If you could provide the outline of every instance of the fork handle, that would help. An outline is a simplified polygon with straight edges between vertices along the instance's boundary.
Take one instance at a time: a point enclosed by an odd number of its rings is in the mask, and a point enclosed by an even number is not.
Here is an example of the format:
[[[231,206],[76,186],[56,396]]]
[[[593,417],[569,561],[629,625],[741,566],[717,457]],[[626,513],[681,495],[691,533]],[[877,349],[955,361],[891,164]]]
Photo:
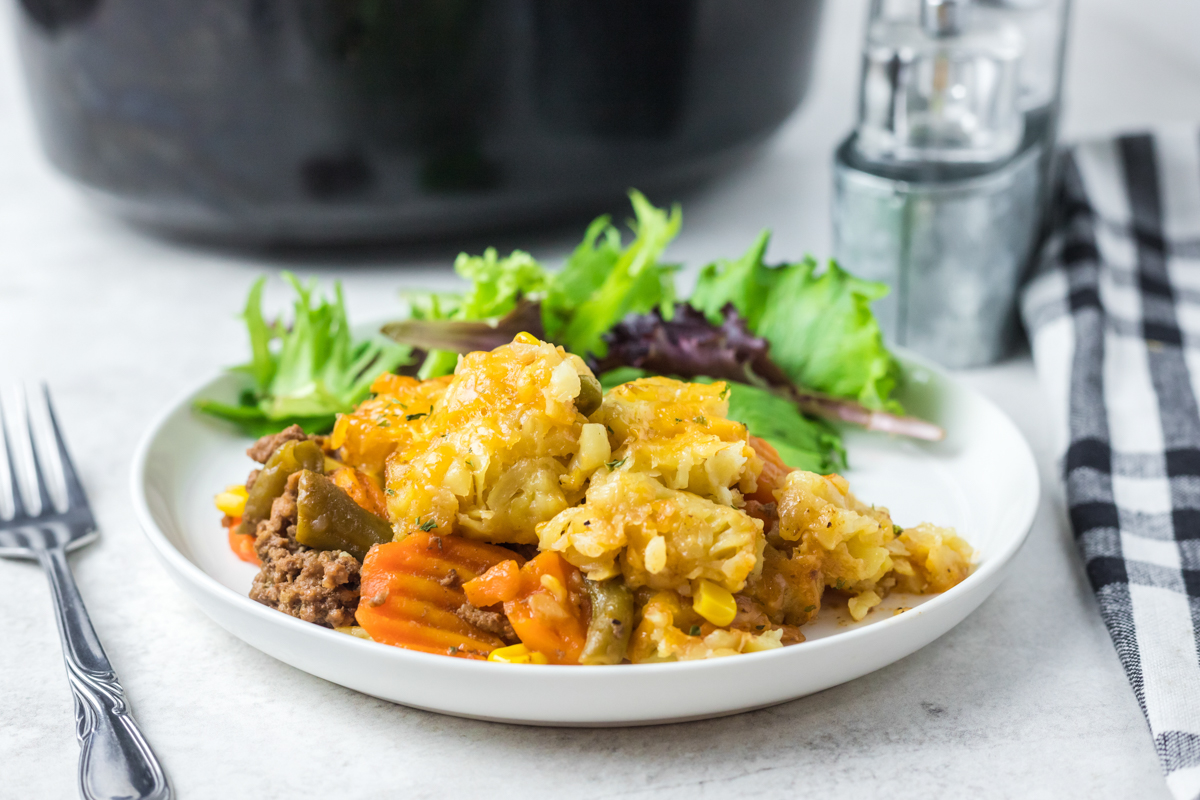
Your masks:
[[[38,558],[49,578],[69,681],[74,698],[77,732],[80,744],[79,789],[83,800],[111,800],[116,797],[131,800],[167,800],[171,793],[163,770],[133,717],[120,686],[87,613],[62,548],[38,550]]]

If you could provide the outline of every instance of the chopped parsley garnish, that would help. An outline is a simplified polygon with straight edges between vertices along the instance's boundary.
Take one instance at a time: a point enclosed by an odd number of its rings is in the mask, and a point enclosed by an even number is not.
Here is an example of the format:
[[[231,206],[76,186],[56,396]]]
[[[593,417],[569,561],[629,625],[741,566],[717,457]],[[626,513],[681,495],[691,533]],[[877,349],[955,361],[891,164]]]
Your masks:
[[[394,489],[393,489],[389,487],[385,489],[385,494],[388,496],[395,496],[396,493]]]
[[[410,414],[406,415],[406,421],[412,421],[423,417],[428,416],[428,412],[420,412],[418,413]]]
[[[804,608],[804,612],[806,613],[810,613],[815,610],[816,610],[817,606],[815,605],[809,605]]]
[[[838,578],[836,582],[835,588],[840,590],[844,588],[846,584],[843,578]]]
[[[707,419],[703,416],[698,416],[694,418],[694,422],[703,426],[707,426]]]
[[[701,632],[701,628],[697,625],[692,625],[689,631],[689,635],[694,636],[698,636]]]
[[[437,523],[435,519],[431,519],[423,523],[420,523],[420,518],[418,518],[419,527],[421,531],[428,532],[432,530],[437,527]]]
[[[622,466],[626,462],[627,458],[624,458],[619,460],[615,460],[605,463],[610,472]]]

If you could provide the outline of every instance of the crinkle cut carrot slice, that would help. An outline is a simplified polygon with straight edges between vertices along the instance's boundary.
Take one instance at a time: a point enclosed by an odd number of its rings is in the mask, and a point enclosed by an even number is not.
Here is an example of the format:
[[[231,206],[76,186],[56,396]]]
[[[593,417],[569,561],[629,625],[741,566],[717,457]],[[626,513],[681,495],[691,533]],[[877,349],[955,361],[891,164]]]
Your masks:
[[[375,641],[420,651],[468,658],[485,659],[492,649],[505,645],[503,641],[460,618],[456,613],[467,600],[461,586],[501,562],[522,559],[510,550],[456,536],[417,532],[400,541],[373,546],[365,557],[361,574],[361,599],[356,616],[358,622]]]
[[[469,602],[480,608],[512,600],[520,593],[522,585],[520,567],[515,559],[504,561],[490,569],[482,575],[464,584],[463,589]]]
[[[545,551],[524,565],[520,571],[521,587],[516,596],[504,602],[504,610],[516,634],[526,646],[543,654],[553,664],[577,664],[585,646],[590,618],[590,606],[581,572],[555,551]]]
[[[227,529],[230,548],[240,560],[256,565],[261,564],[255,549],[255,542],[256,538],[254,534],[243,534],[238,532],[242,517],[231,518]]]

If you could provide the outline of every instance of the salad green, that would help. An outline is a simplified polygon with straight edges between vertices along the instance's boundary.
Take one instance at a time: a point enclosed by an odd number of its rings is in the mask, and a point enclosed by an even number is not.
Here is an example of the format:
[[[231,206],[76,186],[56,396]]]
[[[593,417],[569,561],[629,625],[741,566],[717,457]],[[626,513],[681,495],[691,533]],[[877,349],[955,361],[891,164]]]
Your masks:
[[[429,293],[410,296],[411,318],[418,320],[472,321],[479,320],[497,320],[512,312],[521,298],[540,296],[546,292],[550,275],[529,253],[517,250],[502,259],[494,248],[488,248],[482,256],[459,255],[454,266],[456,272],[471,283],[470,289],[464,294]],[[422,380],[452,373],[457,363],[458,353],[439,349],[429,351],[418,373]]]
[[[627,315],[645,313],[658,307],[668,319],[675,305],[674,266],[659,263],[659,257],[681,228],[681,213],[678,206],[669,212],[654,207],[644,196],[634,190],[630,195],[635,214],[633,242],[624,246],[621,231],[604,215],[590,224],[584,238],[559,271],[548,270],[526,252],[517,250],[502,259],[494,248],[487,249],[482,256],[459,255],[454,270],[471,284],[464,294],[428,293],[409,295],[410,317],[415,320],[472,321],[495,323],[515,311],[521,299],[539,302],[542,327],[540,334],[578,354],[605,354],[603,335]],[[457,353],[431,349],[418,374],[423,380],[452,373],[457,363]]]
[[[825,420],[803,416],[794,403],[767,390],[744,384],[730,383],[729,417],[746,425],[749,433],[772,444],[786,464],[794,468],[825,474],[836,472],[846,468],[846,456],[841,437],[833,426]]]
[[[870,410],[901,411],[899,404],[890,398],[900,379],[899,365],[884,344],[881,331],[869,305],[887,293],[887,286],[853,277],[832,260],[819,275],[815,259],[770,267],[763,260],[771,232],[765,230],[741,258],[731,261],[719,261],[705,267],[689,303],[703,312],[715,326],[723,322],[723,310],[730,302],[747,322],[750,332],[769,340],[771,357],[795,383],[837,397],[853,398]]]
[[[682,222],[681,210],[676,206],[669,213],[655,207],[639,192],[630,192],[636,219],[632,227],[636,237],[629,246],[622,248],[620,232],[603,216],[591,224],[583,242],[568,259],[562,270],[553,274],[551,289],[543,303],[543,320],[548,338],[577,354],[602,356],[608,351],[602,336],[629,314],[644,314],[656,308],[669,320],[675,305],[674,266],[661,264],[658,259],[678,233]]]
[[[250,435],[259,436],[297,423],[310,433],[323,433],[332,427],[337,413],[348,412],[368,396],[372,382],[381,373],[393,371],[408,361],[412,348],[383,339],[355,340],[350,332],[341,285],[335,283],[334,300],[316,296],[315,284],[303,285],[292,273],[284,272],[282,276],[296,292],[292,325],[289,330],[278,321],[270,323],[264,317],[261,304],[266,278],[260,278],[252,285],[242,317],[247,326],[251,349],[251,361],[231,369],[251,376],[255,389],[244,393],[236,405],[203,398],[195,403],[198,410],[233,422]]]
[[[661,259],[682,225],[680,208],[659,209],[636,191],[629,193],[634,213],[629,242],[606,215],[595,220],[560,270],[547,269],[525,250],[502,256],[491,247],[481,255],[460,254],[453,266],[467,284],[465,292],[409,294],[409,318],[384,326],[383,333],[403,344],[350,338],[340,286],[332,300],[315,301],[314,289],[285,274],[297,294],[292,329],[265,322],[261,311],[262,279],[252,287],[244,315],[251,341],[252,361],[236,369],[252,376],[256,388],[235,405],[201,400],[196,406],[254,432],[273,431],[296,421],[314,432],[328,428],[337,413],[348,411],[368,395],[372,378],[425,354],[417,375],[424,380],[452,373],[459,353],[492,348],[524,329],[588,360],[606,388],[649,374],[681,375],[688,380],[730,380],[729,417],[746,425],[750,433],[770,442],[790,466],[826,473],[845,468],[845,453],[834,420],[931,440],[942,436],[937,426],[904,416],[892,395],[902,377],[898,362],[887,349],[869,304],[886,294],[885,286],[855,278],[832,261],[822,270],[814,259],[771,266],[764,261],[771,234],[765,230],[742,256],[705,265],[692,296],[681,304],[673,280],[678,267]]]

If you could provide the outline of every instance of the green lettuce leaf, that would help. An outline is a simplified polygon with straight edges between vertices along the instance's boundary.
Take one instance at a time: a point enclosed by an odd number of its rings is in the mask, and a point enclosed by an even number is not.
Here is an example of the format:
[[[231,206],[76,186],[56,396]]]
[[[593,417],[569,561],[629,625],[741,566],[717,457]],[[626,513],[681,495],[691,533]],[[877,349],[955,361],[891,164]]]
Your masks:
[[[379,338],[355,340],[350,332],[341,285],[336,283],[333,301],[315,295],[315,282],[305,286],[292,274],[284,271],[283,276],[296,292],[291,328],[267,322],[262,313],[261,304],[265,278],[260,278],[251,288],[243,315],[251,343],[251,361],[231,369],[251,376],[254,386],[236,405],[203,399],[196,402],[197,409],[232,422],[254,436],[276,431],[297,423],[310,432],[321,433],[331,428],[337,414],[349,412],[369,394],[370,385],[379,374],[392,371],[409,361],[410,348]]]
[[[517,250],[502,259],[494,248],[488,248],[481,257],[462,253],[457,257],[454,268],[459,275],[470,282],[470,290],[463,295],[430,293],[409,296],[411,318],[420,320],[489,321],[501,318],[513,311],[521,298],[537,298],[547,290],[549,274],[529,253]],[[452,373],[457,363],[458,353],[444,350],[430,350],[417,375],[423,380]]]
[[[785,463],[794,468],[826,474],[846,469],[846,455],[838,431],[826,421],[808,417],[801,413],[794,403],[767,390],[737,382],[726,382],[730,392],[728,418],[746,425],[749,433],[770,443],[778,452]],[[619,367],[597,376],[605,393],[617,386],[653,374],[648,371],[633,367]],[[714,379],[702,376],[691,380],[710,384]]]
[[[730,391],[728,417],[745,425],[750,433],[770,443],[788,466],[825,475],[846,469],[846,456],[839,433],[829,422],[804,416],[792,401],[780,397],[767,390],[741,383],[729,383]]]
[[[730,302],[746,320],[751,332],[770,341],[770,357],[797,385],[838,397],[852,398],[869,409],[901,412],[900,405],[890,398],[901,376],[899,365],[884,345],[882,334],[869,304],[888,293],[885,285],[856,278],[832,261],[818,274],[815,259],[772,267],[762,262],[770,235],[764,232],[745,255],[735,261],[719,261],[704,268],[690,303],[717,325],[724,318],[720,311]]]
[[[681,212],[677,206],[668,211],[656,208],[639,191],[629,193],[634,210],[633,241],[624,246],[621,233],[606,215],[593,220],[583,239],[559,271],[548,271],[527,253],[518,250],[503,259],[491,248],[481,256],[459,255],[455,265],[457,273],[472,283],[465,294],[424,293],[408,296],[412,320],[475,321],[497,322],[516,309],[519,300],[539,302],[543,330],[535,332],[581,356],[607,352],[601,337],[626,315],[646,313],[658,307],[669,320],[676,304],[674,277],[677,265],[663,264],[658,260],[681,226]],[[453,372],[458,356],[450,351],[431,350],[417,375],[424,380]]]
[[[563,267],[550,282],[546,296],[542,304],[542,315],[547,337],[562,336],[578,308],[598,290],[620,258],[623,250],[620,230],[611,225],[611,217],[604,215],[594,220],[589,226],[581,243],[566,260]]]
[[[836,396],[854,398],[866,408],[902,412],[901,406],[890,398],[901,376],[900,366],[885,346],[878,323],[870,309],[870,303],[888,293],[886,285],[857,279],[831,260],[823,273],[814,276],[816,263],[810,260],[786,266],[773,291],[756,332],[771,342],[771,357],[799,384]]]
[[[548,272],[527,252],[516,250],[501,260],[494,248],[488,248],[482,256],[459,255],[455,263],[455,272],[472,283],[471,288],[462,298],[453,318],[469,320],[497,319],[511,312],[522,297],[536,297],[546,290],[549,280]]]
[[[622,250],[620,234],[604,216],[592,223],[583,242],[552,280],[552,287],[543,304],[543,319],[548,337],[576,354],[604,356],[608,350],[602,336],[629,313],[640,314],[659,308],[665,319],[671,319],[676,299],[673,276],[678,267],[658,262],[662,254],[679,231],[683,218],[678,205],[668,211],[655,207],[638,191],[630,191],[630,198],[636,215],[632,226],[635,237],[629,246]]]
[[[746,254],[735,260],[720,260],[704,267],[689,302],[691,306],[703,312],[714,325],[720,325],[724,320],[723,308],[729,303],[733,304],[752,332],[756,332],[780,271],[766,267],[763,260],[771,235],[770,230],[763,230]]]

